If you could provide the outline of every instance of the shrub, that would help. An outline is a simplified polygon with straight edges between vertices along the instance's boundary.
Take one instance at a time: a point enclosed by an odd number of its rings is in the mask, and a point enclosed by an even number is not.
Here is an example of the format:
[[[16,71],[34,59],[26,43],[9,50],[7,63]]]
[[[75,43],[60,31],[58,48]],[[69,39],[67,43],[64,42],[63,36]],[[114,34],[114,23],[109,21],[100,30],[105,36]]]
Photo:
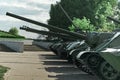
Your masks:
[[[70,31],[75,31],[76,27],[80,29],[83,31],[89,30],[90,31],[95,31],[95,29],[94,25],[91,24],[90,20],[85,17],[83,19],[75,18],[74,17],[73,22],[76,26],[77,27],[73,26],[74,25],[70,26],[69,27]]]
[[[10,29],[9,32],[9,33],[14,35],[18,35],[18,29],[15,27],[14,27]]]

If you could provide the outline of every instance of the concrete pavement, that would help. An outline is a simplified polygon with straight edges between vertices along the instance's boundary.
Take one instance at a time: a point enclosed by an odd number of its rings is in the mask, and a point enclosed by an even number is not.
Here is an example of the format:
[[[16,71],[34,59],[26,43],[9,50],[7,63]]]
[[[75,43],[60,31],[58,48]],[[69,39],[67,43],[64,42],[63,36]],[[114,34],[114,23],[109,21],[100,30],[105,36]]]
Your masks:
[[[55,55],[51,52],[38,51],[36,52],[32,52],[16,53],[4,52],[0,52],[0,65],[1,65],[11,68],[5,75],[5,77],[4,75],[5,80],[99,80],[93,76],[91,76],[81,71],[74,67],[74,65],[67,63],[67,61],[66,60],[62,60],[60,59]]]

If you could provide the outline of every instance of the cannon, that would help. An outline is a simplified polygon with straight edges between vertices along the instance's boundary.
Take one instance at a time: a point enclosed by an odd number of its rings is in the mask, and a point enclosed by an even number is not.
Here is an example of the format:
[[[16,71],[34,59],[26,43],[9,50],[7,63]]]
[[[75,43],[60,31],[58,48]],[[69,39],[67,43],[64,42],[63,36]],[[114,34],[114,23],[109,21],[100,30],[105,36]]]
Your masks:
[[[65,58],[66,54],[66,52],[67,52],[65,47],[66,47],[69,42],[71,43],[73,43],[71,42],[76,40],[74,39],[69,36],[65,34],[52,32],[53,31],[43,31],[31,28],[30,28],[26,26],[22,26],[24,27],[20,27],[20,29],[24,30],[35,33],[40,34],[47,35],[55,37],[59,37],[63,39],[62,40],[56,43],[52,43],[54,44],[50,46],[51,51],[52,51],[61,58]]]
[[[17,15],[7,12],[6,15],[19,19],[25,21],[32,23],[36,25],[45,27],[54,31],[56,30],[57,32],[62,33],[68,35],[72,38],[76,39],[77,41],[77,39],[80,40],[85,40],[86,43],[92,48],[94,48],[100,44],[106,39],[110,38],[113,34],[114,33],[104,33],[92,32],[85,34],[87,35],[74,32],[71,32],[67,30],[62,29],[54,26],[45,24],[37,21],[33,20],[23,17]]]
[[[51,31],[47,31],[39,30],[27,27],[28,26],[24,26],[19,28],[22,30],[25,30],[26,31],[35,33],[40,34],[47,35],[55,37],[59,37],[63,39],[64,40],[71,41],[72,40],[76,40],[72,38],[68,35],[60,33],[56,33]]]
[[[119,64],[120,58],[120,41],[119,43],[120,39],[120,32],[116,32],[113,36],[114,37],[110,38],[102,43],[94,49],[89,51],[83,51],[78,53],[80,54],[78,54],[76,59],[77,59],[76,63],[80,63],[76,65],[80,66],[78,67],[86,66],[87,71],[91,71],[91,69],[93,73],[97,75],[100,79],[105,80],[119,80],[120,78],[120,62]],[[107,18],[116,22],[116,23],[120,23],[120,21],[117,20],[111,17],[107,17]],[[80,62],[81,63],[83,64],[81,66]]]
[[[88,46],[89,45],[86,45],[84,41],[77,40],[79,41],[70,41],[64,42],[60,41],[56,43],[54,43],[54,44],[50,46],[50,49],[61,58],[63,59],[67,59],[68,61],[68,62],[72,63],[72,58],[69,54],[72,50],[77,49],[81,50],[81,51],[86,49]]]
[[[76,55],[77,61],[78,61],[83,64],[83,66],[87,67],[87,70],[92,70],[92,72],[104,80],[116,80],[119,76],[119,70],[120,66],[118,65],[117,69],[116,66],[118,64],[115,65],[111,62],[106,57],[105,56],[106,53],[108,54],[112,54],[109,52],[108,53],[106,52],[101,50],[107,49],[106,48],[107,46],[113,42],[113,45],[111,45],[111,49],[114,44],[114,40],[117,41],[115,40],[119,37],[118,35],[120,34],[110,33],[104,33],[92,32],[85,34],[87,35],[83,34],[80,34],[75,32],[71,32],[60,28],[54,27],[56,26],[49,25],[42,23],[41,23],[37,21],[31,20],[17,15],[10,13],[7,12],[6,15],[25,21],[35,24],[39,26],[42,26],[48,28],[52,30],[55,30],[61,33],[63,33],[69,35],[73,38],[84,40],[85,40],[85,41],[90,47],[91,48],[90,51],[80,51],[80,53]],[[108,69],[107,71],[106,67],[110,68],[110,70]],[[104,74],[104,69],[106,69],[106,71]],[[119,41],[119,40],[120,39],[116,40]],[[113,52],[112,52],[113,54],[115,53]],[[117,45],[119,45],[118,43]]]
[[[7,12],[6,15],[9,16],[16,18],[21,20],[26,21],[30,23],[32,23],[36,25],[45,27],[54,31],[56,30],[57,32],[68,35],[72,38],[76,39],[77,41],[77,39],[80,40],[85,40],[86,43],[90,45],[90,47],[94,48],[95,47],[102,43],[104,40],[109,38],[113,36],[113,33],[105,33],[93,32],[89,32],[85,34],[81,34],[76,32],[72,32],[61,28],[59,28],[55,26],[45,24],[37,21],[33,20],[23,17],[16,15],[12,13]]]
[[[56,31],[62,33],[67,34],[74,38],[79,39],[85,39],[86,38],[85,35],[73,32],[70,32],[70,31],[59,28],[58,28],[54,26],[45,24],[37,21],[26,18],[20,16],[7,12],[6,15],[19,19],[25,21],[32,23],[36,25],[45,27],[53,31]]]
[[[69,38],[78,40],[79,39],[85,39],[86,37],[86,35],[77,33],[75,32],[70,32],[70,31],[59,28],[55,27],[56,26],[49,25],[36,21],[22,17],[11,13],[9,13],[7,11],[6,15],[19,19],[25,21],[32,23],[36,25],[42,26],[47,28],[53,31],[55,31],[55,30],[60,33],[71,36]],[[67,36],[67,38],[68,38],[68,37]],[[64,45],[64,44],[63,43],[63,45]]]
[[[35,33],[40,34],[47,35],[55,37],[59,37],[63,39],[62,40],[58,42],[53,44],[53,45],[50,46],[51,51],[52,51],[61,58],[65,58],[66,54],[65,55],[66,51],[64,47],[66,47],[66,45],[70,42],[74,41],[76,40],[72,38],[68,35],[60,33],[56,33],[51,31],[43,31],[31,28],[30,28],[26,26],[22,26],[24,27],[20,27],[20,29],[24,30]]]
[[[103,43],[100,45],[96,47],[96,49],[89,51],[84,51],[80,52],[77,56],[77,61],[80,61],[78,62],[84,64],[83,66],[85,66],[86,64],[86,67],[87,71],[91,71],[91,69],[93,73],[97,75],[100,79],[105,80],[119,80],[120,75],[119,71],[120,73],[120,65],[119,61],[120,57],[119,58],[120,50],[119,52],[120,48],[119,46],[120,46],[119,42],[120,38],[120,34],[119,32],[115,34],[112,38],[107,40]],[[83,67],[79,65],[81,64],[78,65],[81,67]],[[82,55],[83,54],[85,55]]]

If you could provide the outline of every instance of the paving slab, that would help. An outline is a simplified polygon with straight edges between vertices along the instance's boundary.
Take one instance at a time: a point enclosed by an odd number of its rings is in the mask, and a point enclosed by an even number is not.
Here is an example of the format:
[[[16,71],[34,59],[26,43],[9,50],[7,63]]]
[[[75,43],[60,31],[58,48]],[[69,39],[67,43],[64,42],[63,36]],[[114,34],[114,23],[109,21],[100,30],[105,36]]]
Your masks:
[[[99,80],[96,77],[89,75],[83,72],[76,68],[75,67],[74,65],[69,63],[65,60],[59,59],[54,53],[50,52],[46,51],[48,52],[42,51],[32,52],[26,51],[28,52],[20,53],[4,52],[0,52],[0,65],[1,65],[11,68],[5,75],[5,77],[4,75],[5,80]]]

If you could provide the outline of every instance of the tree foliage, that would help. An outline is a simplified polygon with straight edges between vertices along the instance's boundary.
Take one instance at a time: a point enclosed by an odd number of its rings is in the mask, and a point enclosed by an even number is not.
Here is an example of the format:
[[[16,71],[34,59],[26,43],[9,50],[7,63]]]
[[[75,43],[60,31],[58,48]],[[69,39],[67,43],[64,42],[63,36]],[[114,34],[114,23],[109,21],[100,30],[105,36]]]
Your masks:
[[[14,35],[18,35],[18,29],[16,27],[12,27],[9,31],[9,33],[13,34]]]
[[[113,17],[119,20],[120,20],[120,2],[118,2],[117,5],[114,10],[114,16]]]
[[[84,19],[85,16],[87,20],[88,18],[92,25],[93,24],[98,30],[99,28],[99,30],[104,28],[106,29],[107,27],[112,25],[114,28],[114,24],[107,22],[109,21],[105,18],[108,16],[110,16],[114,15],[114,7],[116,6],[117,0],[61,0],[60,4],[61,4],[64,9],[65,9],[69,16],[73,19],[75,17],[80,19]],[[48,20],[48,24],[49,24],[59,27],[66,29],[68,29],[68,26],[72,24],[71,23],[66,17],[62,11],[59,7],[58,4],[53,5],[52,3],[50,13],[50,19]],[[101,31],[103,31],[102,29]]]
[[[82,18],[84,19],[75,18],[74,17],[73,22],[77,27],[78,28],[82,30],[84,32],[89,30],[90,31],[95,31],[95,28],[91,23],[89,19],[86,19],[86,17]],[[70,31],[76,32],[75,31],[76,27],[72,25],[73,26],[69,26]]]

